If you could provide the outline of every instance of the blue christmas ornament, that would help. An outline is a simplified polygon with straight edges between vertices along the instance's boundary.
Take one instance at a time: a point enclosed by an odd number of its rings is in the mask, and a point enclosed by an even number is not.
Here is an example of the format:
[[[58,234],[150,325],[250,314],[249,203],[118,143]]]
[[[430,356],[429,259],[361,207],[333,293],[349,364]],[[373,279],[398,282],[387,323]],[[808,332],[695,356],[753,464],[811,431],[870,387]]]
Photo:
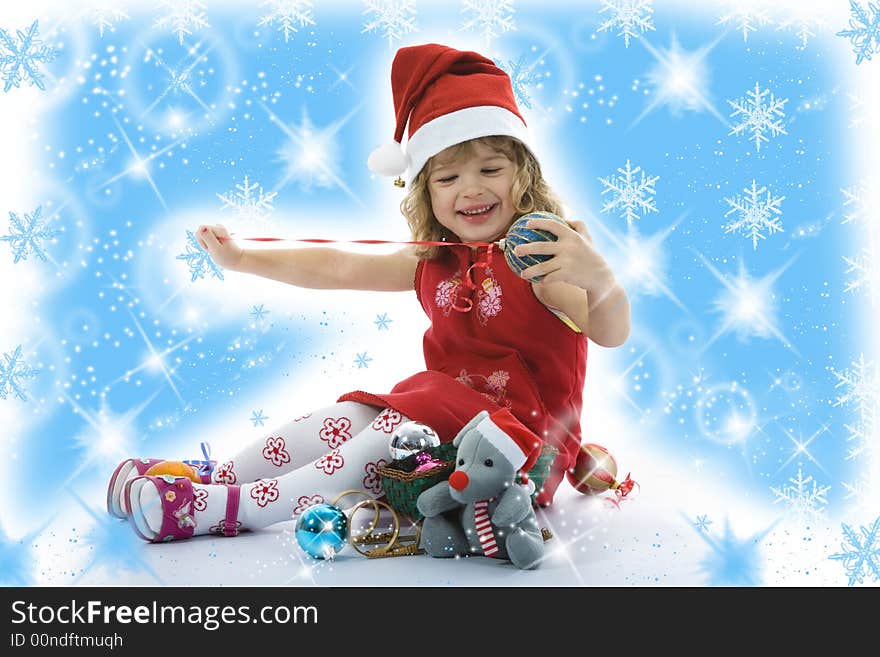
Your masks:
[[[315,559],[331,559],[345,546],[348,536],[348,521],[346,516],[340,508],[326,503],[320,503],[311,506],[300,515],[296,523],[295,530],[296,539],[303,550]]]
[[[523,216],[511,225],[501,245],[507,264],[517,274],[531,266],[545,261],[553,257],[549,255],[528,255],[520,257],[514,254],[514,249],[519,245],[539,241],[556,241],[557,237],[548,231],[525,228],[527,223],[530,219],[551,219],[559,222],[564,225],[568,225],[564,220],[554,214],[547,212],[534,212]],[[530,282],[539,282],[542,276],[530,278]]]

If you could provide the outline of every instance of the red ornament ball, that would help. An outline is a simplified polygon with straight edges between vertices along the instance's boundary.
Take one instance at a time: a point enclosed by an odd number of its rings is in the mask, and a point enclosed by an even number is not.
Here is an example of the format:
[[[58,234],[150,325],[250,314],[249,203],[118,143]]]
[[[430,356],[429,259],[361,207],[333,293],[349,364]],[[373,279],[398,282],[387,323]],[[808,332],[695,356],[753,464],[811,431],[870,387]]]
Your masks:
[[[591,443],[581,444],[574,467],[568,470],[566,476],[573,487],[580,492],[587,495],[595,495],[600,494],[612,488],[617,488],[620,484],[616,481],[617,471],[617,464],[612,455],[602,446]]]

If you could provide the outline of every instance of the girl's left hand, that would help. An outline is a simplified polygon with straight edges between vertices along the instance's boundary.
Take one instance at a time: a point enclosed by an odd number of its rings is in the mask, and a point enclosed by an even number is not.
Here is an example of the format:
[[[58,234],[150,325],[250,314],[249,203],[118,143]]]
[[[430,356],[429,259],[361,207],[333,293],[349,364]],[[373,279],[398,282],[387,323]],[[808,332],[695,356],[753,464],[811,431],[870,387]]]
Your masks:
[[[613,285],[614,277],[607,263],[594,247],[591,236],[584,223],[579,221],[570,222],[565,226],[551,219],[531,219],[526,223],[527,228],[544,230],[557,236],[557,241],[533,242],[517,246],[514,251],[517,256],[536,255],[551,255],[551,259],[524,269],[520,274],[522,278],[528,279],[538,276],[543,276],[540,283],[566,282],[584,289],[588,292],[593,292]]]

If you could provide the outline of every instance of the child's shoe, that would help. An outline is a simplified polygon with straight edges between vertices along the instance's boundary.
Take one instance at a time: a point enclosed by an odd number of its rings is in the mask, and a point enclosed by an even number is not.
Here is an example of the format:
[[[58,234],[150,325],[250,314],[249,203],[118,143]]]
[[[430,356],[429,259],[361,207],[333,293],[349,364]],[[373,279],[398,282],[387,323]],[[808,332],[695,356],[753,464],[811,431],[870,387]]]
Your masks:
[[[226,536],[236,536],[241,526],[238,518],[240,495],[240,487],[233,485],[193,486],[193,482],[187,477],[166,475],[145,476],[130,478],[125,485],[123,495],[127,515],[135,532],[143,539],[150,542],[165,542],[210,533]],[[210,496],[211,507],[219,514],[226,510],[213,526],[208,504]]]

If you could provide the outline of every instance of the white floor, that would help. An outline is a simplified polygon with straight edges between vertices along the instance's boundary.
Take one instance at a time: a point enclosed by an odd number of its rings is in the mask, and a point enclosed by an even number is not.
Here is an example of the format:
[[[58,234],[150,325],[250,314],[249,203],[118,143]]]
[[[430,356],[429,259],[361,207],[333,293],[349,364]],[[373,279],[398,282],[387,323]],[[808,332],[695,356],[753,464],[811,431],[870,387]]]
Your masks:
[[[827,558],[841,545],[839,525],[796,522],[759,507],[725,502],[723,496],[713,495],[711,483],[693,479],[684,487],[677,470],[655,461],[655,469],[640,480],[641,492],[616,508],[600,498],[585,497],[563,482],[553,507],[539,511],[539,521],[555,535],[546,544],[547,557],[537,570],[521,572],[508,563],[479,556],[457,560],[434,559],[424,555],[369,560],[347,545],[333,561],[316,561],[304,554],[295,541],[292,521],[230,539],[207,536],[166,544],[146,544],[128,533],[125,522],[99,517],[95,508],[84,514],[82,504],[74,504],[39,539],[40,572],[32,584],[94,586],[460,586],[699,586],[723,583],[799,586],[846,586],[843,565]],[[743,572],[746,578],[737,582],[718,580],[718,573],[725,569]],[[710,518],[709,532],[701,534],[692,524],[698,514]],[[743,555],[753,548],[756,556],[752,563]],[[94,532],[101,526],[115,538]]]

